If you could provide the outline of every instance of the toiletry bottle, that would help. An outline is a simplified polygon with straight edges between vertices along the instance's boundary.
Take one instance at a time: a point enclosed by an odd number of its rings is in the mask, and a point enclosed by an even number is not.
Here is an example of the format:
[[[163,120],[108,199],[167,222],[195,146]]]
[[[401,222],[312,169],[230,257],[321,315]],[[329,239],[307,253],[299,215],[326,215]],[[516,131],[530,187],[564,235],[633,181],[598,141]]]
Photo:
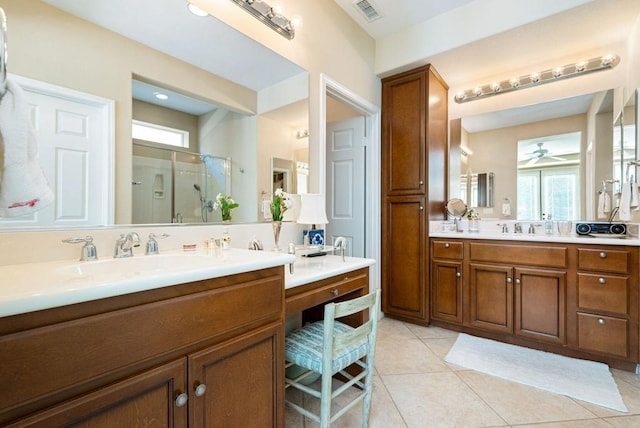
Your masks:
[[[222,249],[229,249],[231,246],[231,238],[226,227],[225,227],[223,232],[222,245]]]
[[[553,233],[554,228],[553,227],[553,222],[551,213],[548,213],[546,217],[545,226],[545,234],[552,235]]]

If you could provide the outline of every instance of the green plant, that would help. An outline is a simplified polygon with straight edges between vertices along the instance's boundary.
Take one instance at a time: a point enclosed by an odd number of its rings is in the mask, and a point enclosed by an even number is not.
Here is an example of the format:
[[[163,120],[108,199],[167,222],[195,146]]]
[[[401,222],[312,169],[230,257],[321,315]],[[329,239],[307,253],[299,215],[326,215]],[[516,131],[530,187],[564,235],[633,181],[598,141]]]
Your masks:
[[[277,188],[274,194],[274,197],[270,205],[270,208],[273,221],[282,221],[284,213],[292,206],[292,202],[285,192],[281,188]]]
[[[213,204],[213,208],[216,210],[220,209],[222,214],[222,221],[231,221],[231,213],[232,209],[239,207],[239,204],[234,201],[231,195],[223,196],[219,193],[216,198],[216,202]]]

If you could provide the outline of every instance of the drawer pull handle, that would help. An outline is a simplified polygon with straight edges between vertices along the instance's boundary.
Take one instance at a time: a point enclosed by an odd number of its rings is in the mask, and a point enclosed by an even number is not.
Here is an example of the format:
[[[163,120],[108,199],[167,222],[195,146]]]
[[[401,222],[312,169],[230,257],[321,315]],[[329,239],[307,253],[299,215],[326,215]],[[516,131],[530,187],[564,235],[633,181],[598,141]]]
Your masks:
[[[449,248],[450,246],[450,244],[449,243],[445,243],[444,246],[445,248]]]
[[[182,407],[187,404],[188,398],[188,394],[186,393],[182,393],[178,395],[175,401],[175,405],[178,407]]]
[[[599,284],[606,284],[606,279],[604,277],[600,277],[598,280]]]
[[[456,277],[460,278],[461,277],[461,273],[460,272],[456,272]]]
[[[331,294],[334,296],[337,296],[338,294],[338,289],[336,288],[331,290]]]
[[[598,320],[598,324],[601,325],[605,325],[606,323],[606,321],[604,319],[600,318]]]
[[[600,252],[599,255],[601,259],[605,259],[607,256],[606,252]]]
[[[509,285],[510,284],[512,283],[512,278],[507,278],[506,281]]]
[[[195,395],[198,397],[202,397],[205,393],[207,388],[205,384],[199,384],[195,389]]]

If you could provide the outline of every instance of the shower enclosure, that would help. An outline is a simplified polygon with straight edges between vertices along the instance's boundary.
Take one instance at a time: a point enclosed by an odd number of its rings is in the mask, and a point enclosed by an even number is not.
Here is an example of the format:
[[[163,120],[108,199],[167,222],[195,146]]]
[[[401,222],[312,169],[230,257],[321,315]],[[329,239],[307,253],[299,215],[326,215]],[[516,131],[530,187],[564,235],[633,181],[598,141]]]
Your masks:
[[[132,223],[137,224],[162,223],[208,223],[221,221],[221,213],[212,209],[218,192],[226,196],[231,193],[230,159],[203,154],[175,150],[133,143],[133,184]]]

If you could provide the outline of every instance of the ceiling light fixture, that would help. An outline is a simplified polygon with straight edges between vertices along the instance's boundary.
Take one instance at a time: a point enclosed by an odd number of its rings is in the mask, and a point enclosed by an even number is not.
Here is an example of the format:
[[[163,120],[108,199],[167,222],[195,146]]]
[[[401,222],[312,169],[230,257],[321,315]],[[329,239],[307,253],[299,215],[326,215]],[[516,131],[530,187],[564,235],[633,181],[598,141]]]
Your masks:
[[[295,36],[295,28],[299,27],[302,23],[302,18],[296,15],[291,21],[283,15],[283,8],[279,3],[272,7],[264,1],[260,0],[230,0],[245,10],[272,29],[291,41]]]
[[[586,61],[581,61],[576,63],[532,73],[528,75],[517,77],[502,81],[476,87],[459,92],[454,96],[454,100],[458,103],[462,103],[466,102],[526,88],[595,72],[614,68],[619,64],[620,60],[619,56],[612,54],[590,59]]]
[[[200,17],[205,17],[209,15],[209,14],[197,6],[189,2],[187,6],[189,11],[193,14]]]
[[[162,100],[167,100],[169,98],[168,95],[165,94],[160,92],[154,92],[155,99],[156,98]]]

